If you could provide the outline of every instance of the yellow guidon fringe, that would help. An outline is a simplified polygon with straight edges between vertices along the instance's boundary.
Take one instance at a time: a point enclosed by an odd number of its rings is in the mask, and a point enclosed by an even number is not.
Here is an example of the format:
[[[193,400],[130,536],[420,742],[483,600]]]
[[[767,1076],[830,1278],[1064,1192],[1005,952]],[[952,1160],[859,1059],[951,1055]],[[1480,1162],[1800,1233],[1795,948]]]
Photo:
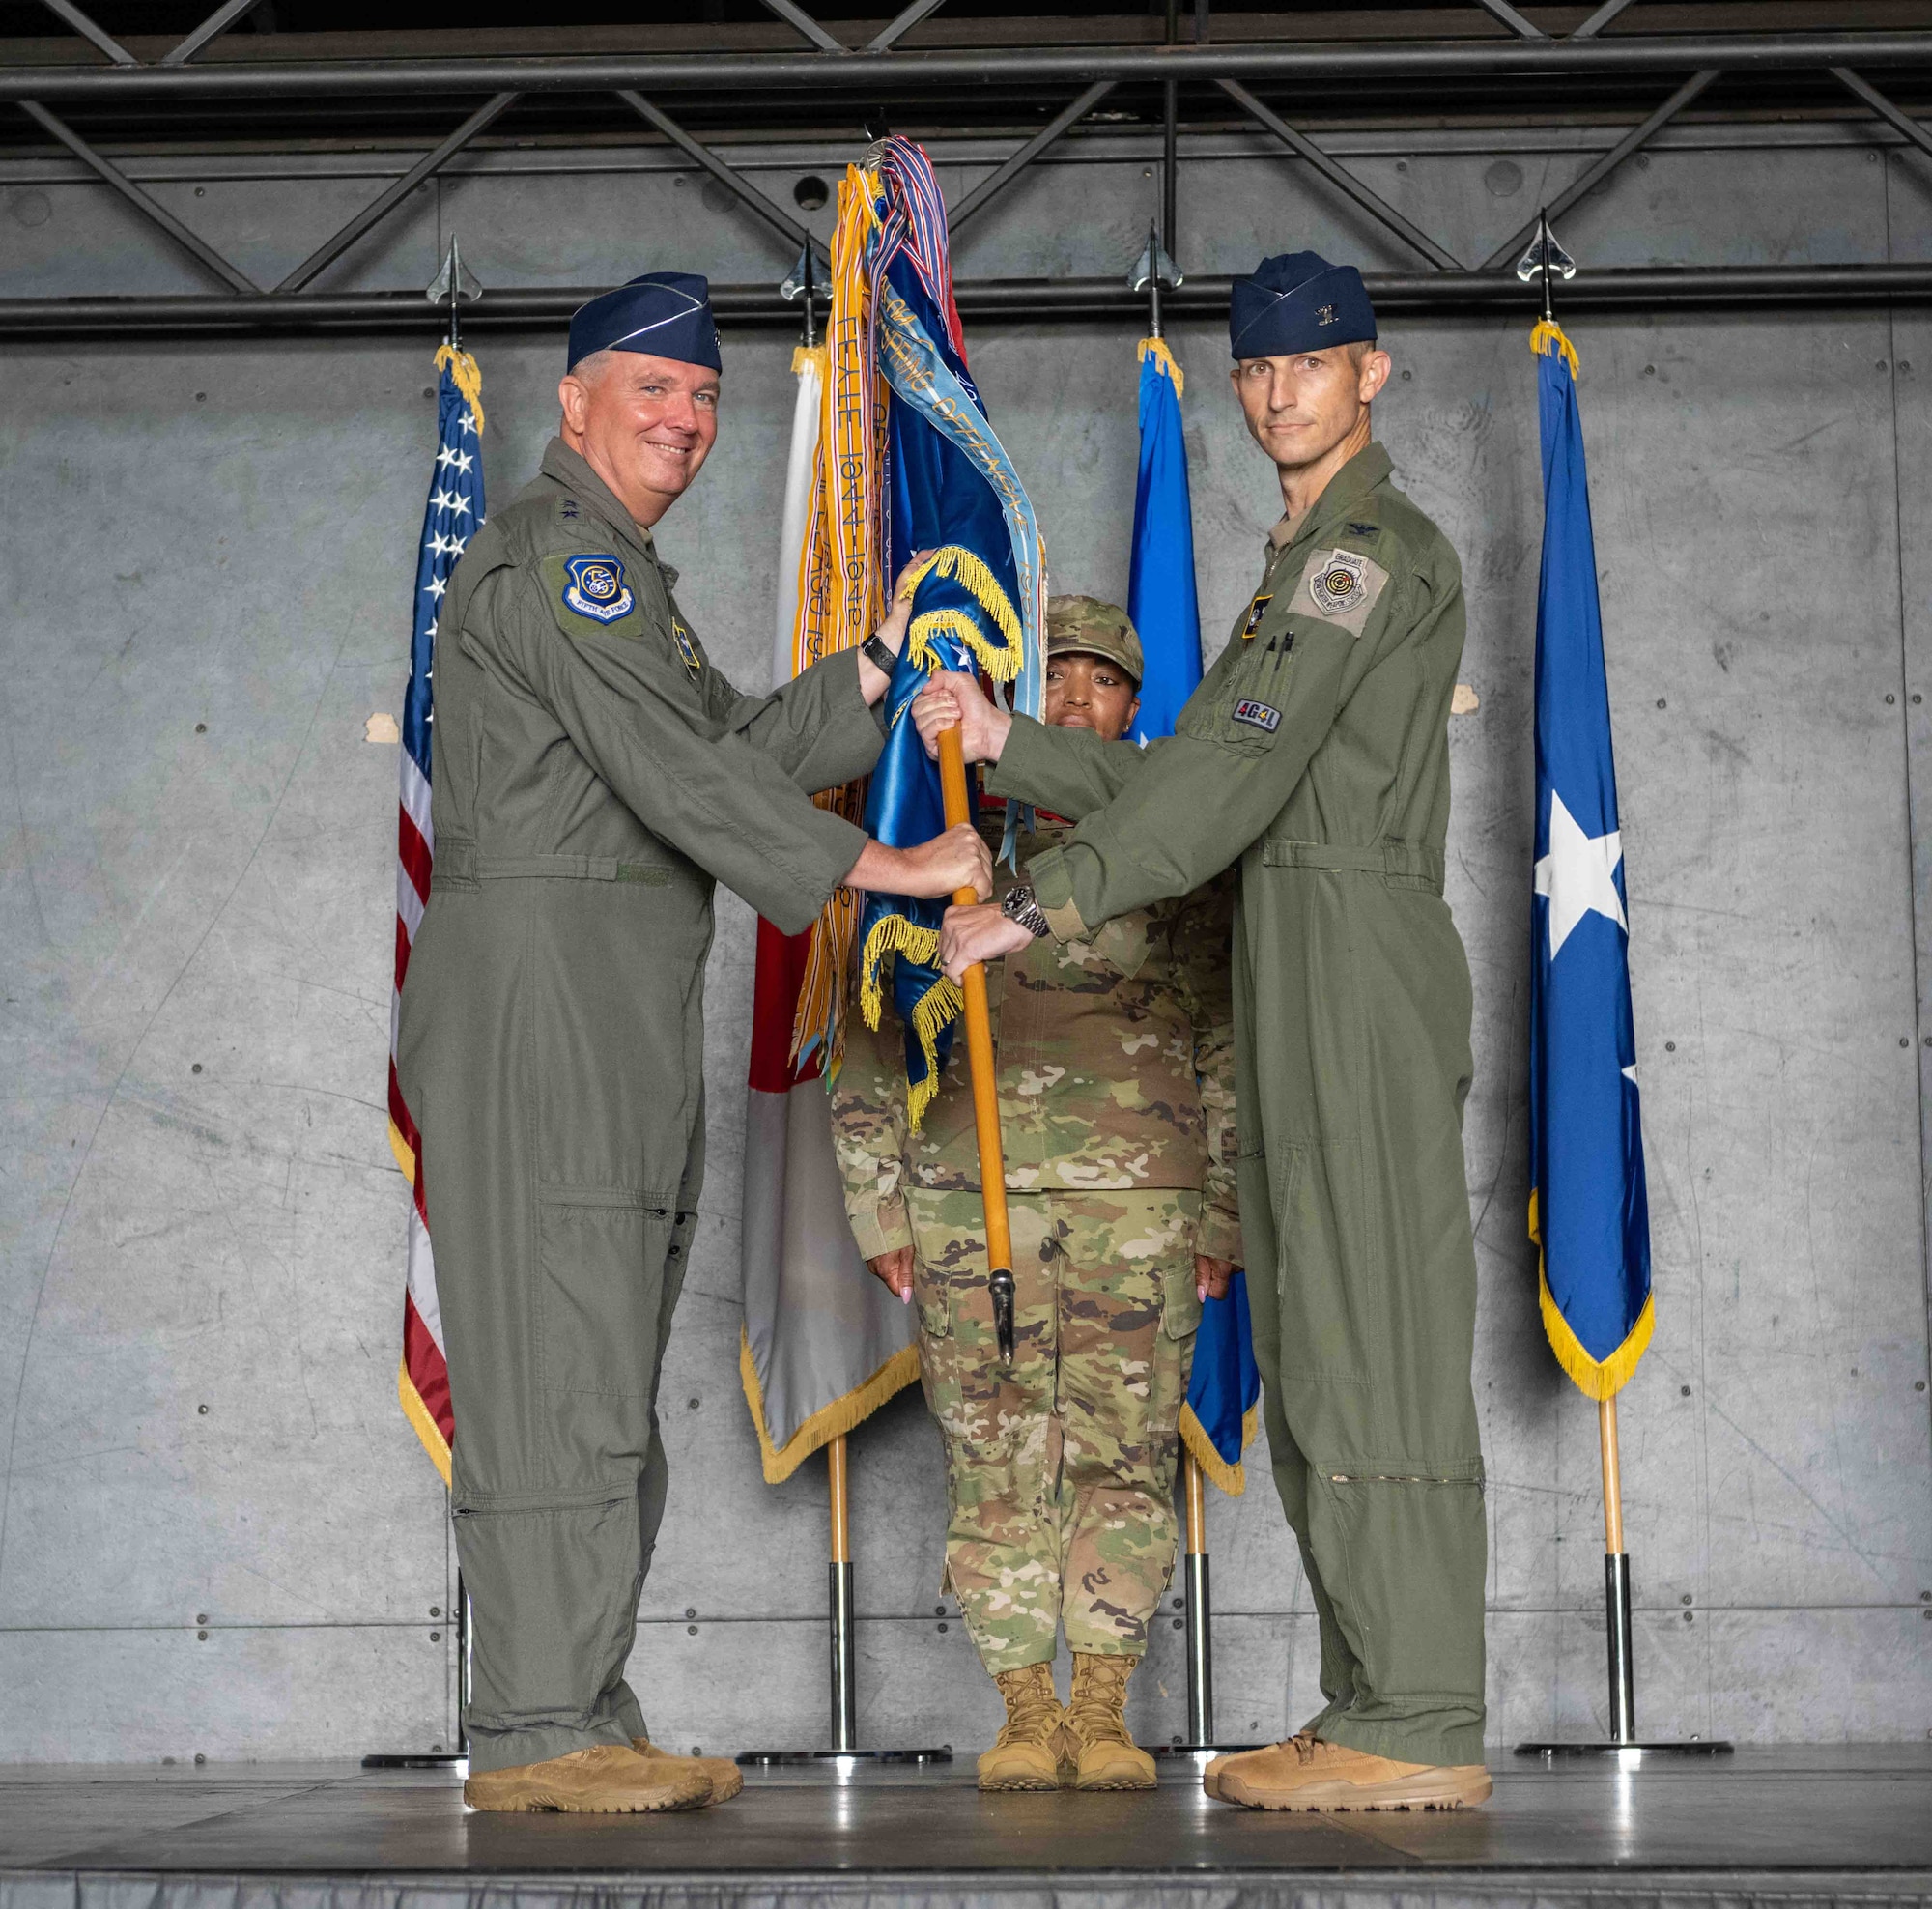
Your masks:
[[[438,349],[434,362],[439,371],[448,367],[459,391],[470,408],[476,429],[479,433],[484,429],[485,417],[480,399],[481,374],[477,362],[469,353],[445,343]]]
[[[930,636],[943,630],[957,635],[966,643],[979,663],[996,682],[1016,679],[1022,668],[1023,630],[1020,617],[997,577],[979,556],[962,546],[945,546],[915,572],[907,587],[914,590],[932,573],[957,581],[985,611],[1007,640],[1003,648],[992,645],[974,622],[958,610],[933,611],[914,617],[909,634],[912,655],[929,669],[934,665],[925,661]]]
[[[868,1028],[879,1029],[883,1011],[882,964],[886,954],[903,954],[919,965],[937,966],[939,952],[939,932],[921,926],[898,914],[883,916],[867,934],[860,958],[861,1004]],[[963,1012],[963,996],[957,984],[942,975],[915,1006],[911,1022],[927,1068],[923,1082],[908,1083],[908,1116],[911,1128],[919,1131],[924,1113],[938,1091],[941,1072],[937,1045],[940,1034]]]
[[[1613,1397],[1631,1378],[1649,1344],[1654,1326],[1654,1294],[1647,1296],[1639,1316],[1623,1342],[1602,1361],[1594,1358],[1574,1332],[1555,1300],[1548,1284],[1540,1228],[1539,1192],[1532,1188],[1529,1201],[1529,1236],[1539,1248],[1539,1292],[1542,1320],[1554,1355],[1565,1372],[1585,1395],[1599,1402]]]
[[[1574,347],[1560,328],[1553,320],[1540,320],[1533,328],[1530,341],[1532,351],[1544,356],[1552,356],[1558,350],[1567,360],[1573,379],[1579,377],[1579,360]]]
[[[1184,393],[1184,375],[1177,360],[1173,357],[1164,340],[1151,336],[1140,341],[1138,355],[1141,362],[1146,362],[1151,357],[1164,374],[1170,377],[1175,385],[1177,398]]]
[[[1228,1496],[1242,1496],[1245,1489],[1244,1464],[1238,1460],[1232,1465],[1225,1461],[1189,1405],[1183,1404],[1179,1428],[1185,1446],[1211,1483]],[[1258,1400],[1242,1416],[1242,1448],[1252,1442],[1259,1425],[1260,1404]]]
[[[447,1488],[452,1485],[450,1449],[434,1418],[411,1381],[406,1363],[399,1361],[398,1380],[398,1394],[401,1407]]]
[[[768,1432],[762,1393],[748,1336],[741,1327],[740,1374],[742,1382],[759,1442],[764,1478],[769,1485],[785,1481],[806,1458],[834,1439],[850,1432],[887,1401],[919,1378],[919,1356],[916,1345],[899,1349],[860,1385],[811,1414],[781,1448],[773,1445]]]

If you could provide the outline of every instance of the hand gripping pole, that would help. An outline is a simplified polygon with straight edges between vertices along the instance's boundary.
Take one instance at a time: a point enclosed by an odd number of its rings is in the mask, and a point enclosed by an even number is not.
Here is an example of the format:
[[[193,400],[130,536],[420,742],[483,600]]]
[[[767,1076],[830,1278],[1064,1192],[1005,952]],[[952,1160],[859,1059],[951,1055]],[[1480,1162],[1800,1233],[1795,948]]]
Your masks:
[[[961,982],[985,1218],[989,1269],[988,1284],[1001,1362],[1010,1368],[1015,1355],[1014,1291],[995,1063],[983,965],[976,962],[966,969]],[[938,741],[945,820],[949,827],[970,820],[960,731],[956,727],[941,732]],[[971,905],[979,899],[971,888],[954,891],[954,904]]]

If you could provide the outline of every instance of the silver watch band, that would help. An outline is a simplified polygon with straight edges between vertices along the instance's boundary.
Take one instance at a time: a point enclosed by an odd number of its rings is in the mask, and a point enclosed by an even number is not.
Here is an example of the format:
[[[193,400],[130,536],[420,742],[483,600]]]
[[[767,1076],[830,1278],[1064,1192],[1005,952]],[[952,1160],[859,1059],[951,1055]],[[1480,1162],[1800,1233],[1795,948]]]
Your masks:
[[[1028,884],[1016,884],[1002,900],[1002,912],[1006,917],[1027,927],[1037,939],[1051,934],[1051,926],[1037,901],[1034,889]]]

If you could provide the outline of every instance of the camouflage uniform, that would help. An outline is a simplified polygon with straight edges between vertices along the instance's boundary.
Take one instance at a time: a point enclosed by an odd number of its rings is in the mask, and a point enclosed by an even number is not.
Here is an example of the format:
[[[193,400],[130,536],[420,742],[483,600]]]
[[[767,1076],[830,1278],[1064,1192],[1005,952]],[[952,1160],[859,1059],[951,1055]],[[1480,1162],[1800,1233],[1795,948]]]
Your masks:
[[[946,1448],[950,1508],[946,1569],[981,1659],[994,1675],[1052,1659],[1059,1619],[1074,1651],[1139,1657],[1175,1561],[1174,1467],[1196,1324],[1195,1251],[1236,1262],[1241,1256],[1236,1194],[1229,945],[1233,894],[1226,878],[1186,897],[1116,918],[1086,944],[1042,939],[988,969],[1016,1288],[1016,1356],[1011,1374],[999,1371],[988,1295],[980,1171],[964,1041],[958,1040],[920,1132],[908,1132],[900,1027],[889,1016],[876,1036],[854,1017],[834,1101],[834,1126],[853,1234],[867,1259],[912,1243],[923,1382]],[[1020,861],[1060,841],[1068,829],[1046,822],[1020,845]]]

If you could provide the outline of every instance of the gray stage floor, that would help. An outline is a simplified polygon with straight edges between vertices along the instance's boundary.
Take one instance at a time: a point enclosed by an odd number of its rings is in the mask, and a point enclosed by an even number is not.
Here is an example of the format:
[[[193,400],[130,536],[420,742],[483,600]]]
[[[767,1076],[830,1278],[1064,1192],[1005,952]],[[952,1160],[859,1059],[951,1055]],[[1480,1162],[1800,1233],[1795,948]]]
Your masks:
[[[462,1904],[1419,1904],[1641,1901],[1647,1904],[1860,1902],[1932,1905],[1932,1743],[1919,1747],[1745,1750],[1728,1758],[1612,1765],[1495,1758],[1496,1795],[1484,1809],[1448,1815],[1277,1816],[1231,1809],[1204,1799],[1189,1765],[1174,1763],[1153,1795],[980,1797],[964,1760],[951,1770],[755,1773],[738,1801],[701,1813],[649,1819],[485,1815],[464,1810],[457,1779],[439,1772],[369,1773],[339,1765],[0,1768],[0,1909],[461,1909]]]

